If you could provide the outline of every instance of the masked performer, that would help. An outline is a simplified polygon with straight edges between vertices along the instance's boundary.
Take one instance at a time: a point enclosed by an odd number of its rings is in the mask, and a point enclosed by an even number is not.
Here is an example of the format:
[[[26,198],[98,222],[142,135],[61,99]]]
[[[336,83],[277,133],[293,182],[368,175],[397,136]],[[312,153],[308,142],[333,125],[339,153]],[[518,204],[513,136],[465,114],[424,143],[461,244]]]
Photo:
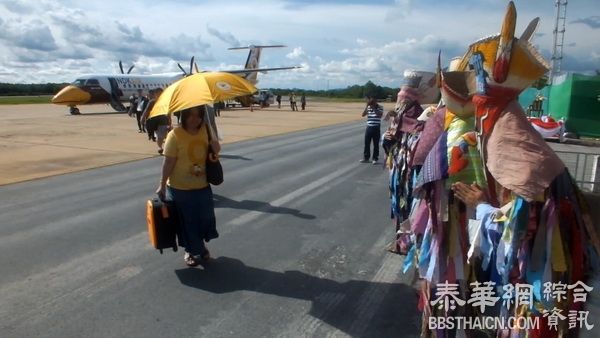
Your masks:
[[[478,184],[461,181],[452,184],[453,193],[448,200],[462,200],[457,208],[465,208],[467,217],[473,208],[477,213],[468,228],[468,244],[464,246],[464,236],[458,236],[459,243],[454,243],[456,231],[467,232],[465,228],[456,230],[452,227],[435,228],[433,237],[440,240],[432,245],[426,242],[426,234],[420,247],[420,256],[429,256],[429,259],[419,260],[419,267],[432,274],[430,288],[425,289],[422,305],[426,315],[454,315],[452,308],[438,306],[456,277],[457,265],[448,264],[449,260],[457,261],[452,256],[452,247],[468,248],[465,275],[469,283],[469,290],[460,289],[452,300],[471,314],[498,314],[502,317],[531,318],[539,320],[539,327],[521,331],[498,330],[495,334],[499,336],[531,336],[535,337],[576,336],[578,327],[592,325],[584,317],[582,295],[591,290],[585,283],[596,259],[600,248],[582,197],[562,162],[528,122],[522,109],[516,101],[518,95],[548,70],[547,64],[528,42],[537,20],[533,21],[520,38],[514,38],[516,15],[514,4],[510,1],[500,34],[479,41],[471,45],[458,69],[467,69],[471,63],[473,76],[464,76],[469,92],[474,93],[476,141],[484,165],[482,173],[486,181]],[[484,289],[491,291],[488,303],[473,308],[474,294]],[[443,205],[443,195],[438,215],[452,220],[452,213],[444,214],[449,208]],[[450,156],[462,163],[467,163],[463,149]],[[447,332],[424,330],[429,333],[439,335]]]
[[[463,297],[468,295],[468,279],[470,270],[466,261],[469,241],[467,231],[468,210],[452,196],[451,187],[455,182],[478,182],[481,186],[485,186],[482,164],[477,150],[474,129],[474,108],[464,77],[473,76],[472,73],[455,71],[452,66],[448,72],[441,72],[438,60],[438,79],[444,103],[425,124],[413,157],[413,166],[420,169],[414,185],[414,196],[408,219],[411,231],[411,247],[404,262],[404,272],[416,263],[420,277],[423,279],[420,307],[423,312],[423,333],[430,333],[427,324],[430,317],[466,316],[470,314],[459,307],[454,309],[430,306],[439,283],[449,283],[456,284],[456,292]]]
[[[395,111],[388,113],[392,120],[388,129],[384,135],[383,147],[386,154],[386,165],[389,169],[389,173],[391,204],[391,214],[396,230],[396,238],[387,249],[392,252],[406,254],[409,244],[410,236],[409,227],[403,227],[403,223],[407,220],[412,202],[412,187],[417,168],[413,167],[412,156],[419,138],[419,135],[428,116],[428,111],[424,112],[420,102],[438,100],[438,91],[436,87],[434,74],[429,72],[404,71],[405,82],[398,95]]]

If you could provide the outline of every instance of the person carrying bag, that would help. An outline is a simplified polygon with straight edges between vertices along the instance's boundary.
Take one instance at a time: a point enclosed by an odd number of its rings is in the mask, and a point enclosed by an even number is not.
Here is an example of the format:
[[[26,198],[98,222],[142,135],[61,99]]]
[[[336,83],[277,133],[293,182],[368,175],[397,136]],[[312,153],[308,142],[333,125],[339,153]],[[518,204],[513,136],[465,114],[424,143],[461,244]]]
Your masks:
[[[215,135],[214,130],[208,121],[208,117],[204,106],[199,106],[181,111],[181,124],[168,133],[164,147],[164,158],[160,183],[156,192],[160,199],[173,202],[178,213],[179,225],[178,233],[179,245],[185,248],[184,258],[186,265],[192,267],[210,259],[210,255],[205,243],[219,236],[216,227],[216,219],[214,209],[213,193],[210,186],[211,182],[222,182],[222,168],[218,159],[220,145],[217,138],[210,135]],[[213,156],[208,155],[212,152]]]
[[[209,142],[209,146],[207,160],[205,165],[206,167],[206,177],[209,184],[215,185],[219,185],[223,183],[224,179],[223,170],[220,161],[218,152],[214,151],[211,145],[213,140],[218,140],[218,136],[213,127],[212,120],[208,111],[205,109],[205,114],[206,118],[204,123],[206,123]]]

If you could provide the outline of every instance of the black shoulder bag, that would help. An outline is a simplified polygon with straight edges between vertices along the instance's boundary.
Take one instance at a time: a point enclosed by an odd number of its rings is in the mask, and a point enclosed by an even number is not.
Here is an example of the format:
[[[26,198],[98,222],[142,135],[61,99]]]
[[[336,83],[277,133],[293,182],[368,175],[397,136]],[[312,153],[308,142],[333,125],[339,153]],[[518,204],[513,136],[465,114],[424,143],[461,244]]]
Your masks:
[[[207,159],[205,164],[207,183],[214,185],[219,185],[223,183],[224,179],[222,166],[220,162],[218,152],[216,154],[212,148],[211,142],[213,138],[213,134],[211,124],[210,126],[210,121],[206,121],[207,130],[208,138],[208,152]]]

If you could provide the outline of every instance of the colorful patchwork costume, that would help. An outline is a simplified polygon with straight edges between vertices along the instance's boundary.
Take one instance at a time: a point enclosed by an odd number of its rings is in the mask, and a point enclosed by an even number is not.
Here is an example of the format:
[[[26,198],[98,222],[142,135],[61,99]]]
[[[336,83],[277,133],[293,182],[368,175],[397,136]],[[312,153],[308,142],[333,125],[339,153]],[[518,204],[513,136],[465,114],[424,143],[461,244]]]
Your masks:
[[[420,307],[423,311],[423,335],[441,337],[459,335],[455,330],[428,330],[428,317],[482,316],[532,318],[540,320],[540,328],[520,331],[501,330],[485,333],[497,336],[540,337],[577,336],[577,328],[569,328],[569,319],[582,315],[583,305],[580,294],[588,289],[585,283],[596,266],[600,246],[582,196],[561,160],[527,121],[523,110],[516,101],[519,94],[548,70],[547,64],[528,42],[537,20],[533,21],[520,38],[514,38],[516,15],[514,4],[510,1],[500,34],[483,39],[472,44],[454,72],[440,73],[440,83],[447,110],[441,134],[429,152],[415,186],[416,197],[409,217],[415,243],[405,261],[405,267],[415,264],[423,280]],[[486,192],[488,201],[471,210],[453,196],[451,184],[459,181],[467,184],[476,183]],[[474,295],[487,289],[493,304],[471,304]]]

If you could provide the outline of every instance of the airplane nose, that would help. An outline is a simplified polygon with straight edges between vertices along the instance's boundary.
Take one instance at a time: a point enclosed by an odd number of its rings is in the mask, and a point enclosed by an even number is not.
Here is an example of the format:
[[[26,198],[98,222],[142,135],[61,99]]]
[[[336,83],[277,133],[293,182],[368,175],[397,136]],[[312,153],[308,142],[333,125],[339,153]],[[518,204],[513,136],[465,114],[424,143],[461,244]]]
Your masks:
[[[91,99],[91,94],[73,85],[69,85],[61,90],[52,98],[51,102],[55,104],[66,105],[73,105],[84,104]]]

